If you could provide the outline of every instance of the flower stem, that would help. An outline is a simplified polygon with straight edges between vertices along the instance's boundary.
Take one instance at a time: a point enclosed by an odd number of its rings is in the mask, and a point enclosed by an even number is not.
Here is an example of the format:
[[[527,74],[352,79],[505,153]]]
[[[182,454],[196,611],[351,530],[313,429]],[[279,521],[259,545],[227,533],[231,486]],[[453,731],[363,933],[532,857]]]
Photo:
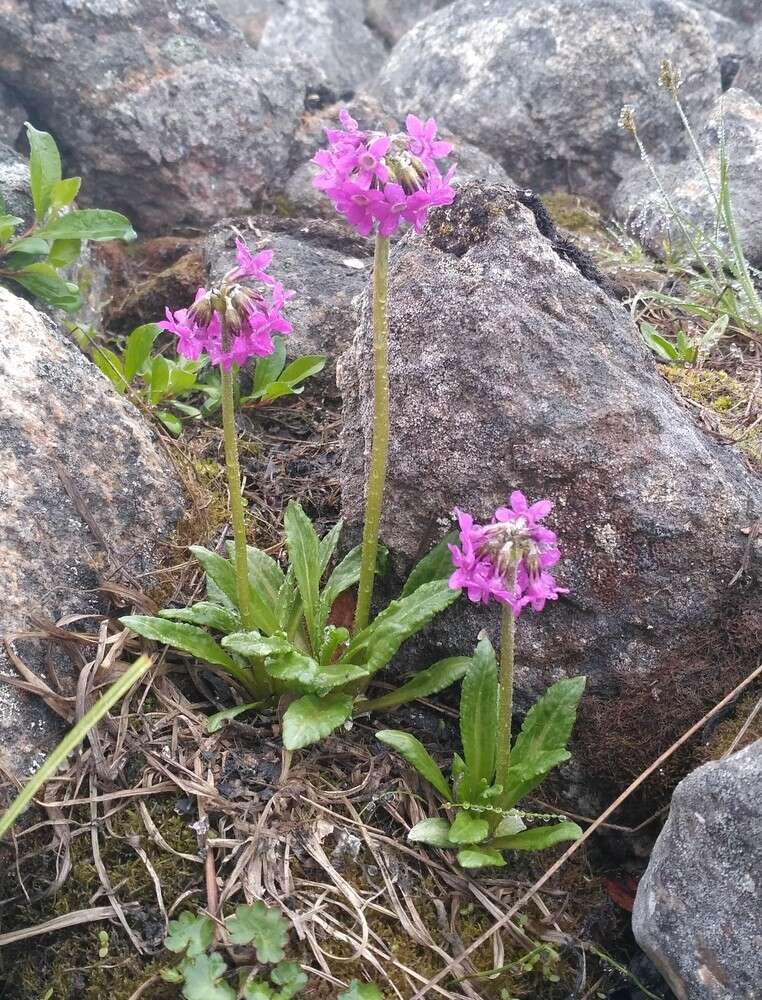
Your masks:
[[[235,405],[233,372],[221,366],[221,395],[226,469],[228,482],[231,519],[234,537],[236,587],[241,621],[245,630],[254,628],[252,617],[248,575],[247,540],[241,491],[241,479],[235,420]],[[224,319],[220,316],[223,327],[223,350],[228,349],[224,342],[229,336]]]
[[[387,309],[389,260],[389,237],[377,235],[375,246],[373,282],[373,351],[374,373],[374,408],[373,431],[362,544],[361,565],[354,625],[355,634],[363,629],[368,623],[374,583],[383,496],[386,474],[390,432],[389,403],[389,354]]]
[[[512,608],[508,605],[503,605],[501,616],[501,631],[497,722],[495,783],[502,786],[504,795],[508,785],[508,773],[510,762],[512,715],[513,699],[514,651],[515,639],[515,618]]]

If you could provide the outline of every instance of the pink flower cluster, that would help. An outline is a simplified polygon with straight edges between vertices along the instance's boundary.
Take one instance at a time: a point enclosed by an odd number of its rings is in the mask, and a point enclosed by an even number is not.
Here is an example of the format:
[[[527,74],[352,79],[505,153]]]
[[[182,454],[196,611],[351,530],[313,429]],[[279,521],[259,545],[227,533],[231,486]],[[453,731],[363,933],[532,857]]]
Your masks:
[[[273,334],[289,334],[293,328],[283,315],[283,308],[294,292],[286,289],[266,271],[273,259],[273,251],[266,250],[254,255],[243,240],[237,239],[237,266],[227,273],[218,287],[209,289],[199,288],[191,307],[173,312],[166,308],[166,320],[159,323],[160,329],[174,333],[178,338],[177,349],[180,354],[195,361],[205,352],[213,363],[229,370],[233,364],[241,365],[252,356],[261,357],[271,354],[274,348]],[[263,294],[239,283],[243,279],[253,279],[265,286]],[[223,334],[223,318],[227,329]]]
[[[452,589],[465,588],[470,601],[488,603],[492,598],[511,607],[516,618],[527,605],[537,612],[542,610],[547,600],[555,600],[559,594],[568,593],[567,589],[558,587],[554,578],[547,570],[560,560],[556,534],[541,523],[553,507],[549,500],[540,500],[530,505],[523,493],[516,491],[511,494],[509,506],[498,508],[491,523],[487,525],[476,524],[470,515],[456,508],[460,531],[460,546],[449,545],[455,568],[448,582]]]
[[[312,183],[332,200],[336,209],[362,236],[367,236],[377,227],[380,235],[391,235],[404,220],[421,232],[430,206],[450,204],[454,198],[454,190],[450,185],[454,172],[454,166],[443,177],[435,161],[451,152],[451,144],[436,139],[437,124],[433,118],[424,123],[411,113],[406,120],[406,132],[393,135],[363,131],[345,109],[339,115],[343,129],[326,129],[329,148],[318,151],[312,160],[321,170]]]

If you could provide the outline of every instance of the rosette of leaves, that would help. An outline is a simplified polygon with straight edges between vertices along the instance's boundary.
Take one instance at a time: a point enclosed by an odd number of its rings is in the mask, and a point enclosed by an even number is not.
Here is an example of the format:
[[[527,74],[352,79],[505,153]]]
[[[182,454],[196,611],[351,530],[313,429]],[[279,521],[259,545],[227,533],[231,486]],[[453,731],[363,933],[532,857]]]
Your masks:
[[[289,567],[284,571],[276,560],[256,547],[248,547],[249,584],[254,628],[242,629],[231,548],[228,559],[200,546],[190,548],[206,572],[206,599],[188,608],[162,610],[158,616],[126,616],[120,621],[134,632],[193,655],[230,674],[254,700],[224,712],[212,721],[212,726],[247,709],[272,704],[284,696],[289,703],[282,718],[284,747],[294,751],[323,739],[355,715],[392,707],[438,692],[464,676],[470,657],[449,657],[420,672],[402,686],[378,698],[367,699],[362,696],[369,680],[389,663],[404,642],[455,601],[461,592],[447,586],[451,568],[445,539],[415,566],[400,594],[357,634],[328,622],[336,599],[358,581],[361,556],[359,545],[331,568],[342,527],[341,521],[321,539],[299,504],[291,501],[285,514],[285,538]]]
[[[30,147],[30,182],[34,213],[33,223],[23,230],[24,219],[6,213],[0,199],[0,278],[17,284],[50,305],[72,313],[81,306],[81,295],[78,286],[66,279],[58,272],[79,259],[83,240],[132,240],[137,236],[128,219],[118,212],[99,209],[76,210],[71,207],[79,192],[81,179],[77,177],[63,178],[59,151],[52,136],[25,123]]]
[[[577,708],[585,685],[585,677],[566,679],[553,684],[529,711],[511,749],[508,787],[496,785],[498,678],[495,654],[489,639],[480,640],[463,681],[459,714],[462,754],[453,756],[450,785],[421,742],[407,732],[388,730],[376,733],[379,740],[402,755],[430,783],[453,818],[428,818],[415,825],[408,834],[409,840],[456,851],[459,864],[465,868],[506,865],[503,850],[543,850],[560,842],[577,839],[583,832],[577,824],[558,816],[524,812],[516,805],[543,781],[552,769],[571,757],[566,747],[575,721]]]

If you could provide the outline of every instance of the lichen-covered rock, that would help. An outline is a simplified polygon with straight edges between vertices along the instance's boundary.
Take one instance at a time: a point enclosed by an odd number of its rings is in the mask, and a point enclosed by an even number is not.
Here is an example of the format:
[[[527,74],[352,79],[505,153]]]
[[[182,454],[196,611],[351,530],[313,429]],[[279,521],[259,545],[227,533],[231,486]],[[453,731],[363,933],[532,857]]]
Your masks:
[[[375,76],[385,59],[386,51],[382,43],[364,23],[362,0],[281,0],[278,10],[268,19],[262,34],[259,46],[260,53],[287,54],[304,61],[311,69],[310,84],[333,94],[334,99],[350,95],[360,83]]]
[[[719,191],[720,175],[720,137],[723,119],[727,152],[729,159],[729,180],[734,216],[743,247],[749,261],[756,266],[762,266],[762,234],[759,223],[762,213],[762,105],[742,90],[733,87],[715,107],[698,134],[698,139],[715,193]],[[691,249],[683,229],[669,210],[648,168],[643,164],[634,169],[617,190],[614,203],[615,213],[630,233],[655,255],[662,256],[665,243],[674,249],[690,253]],[[693,156],[677,164],[656,167],[663,185],[681,219],[690,224],[689,233],[696,227],[715,240],[716,201],[708,189],[701,166]]]
[[[224,17],[238,28],[253,47],[258,47],[268,20],[275,12],[276,16],[280,5],[279,0],[217,0],[217,5]]]
[[[389,43],[393,45],[418,22],[430,14],[444,6],[450,0],[365,0],[366,16],[367,23]]]
[[[24,123],[28,118],[28,113],[19,100],[16,94],[9,88],[0,83],[0,143],[5,143],[11,146],[15,145]]]
[[[276,254],[270,271],[286,286],[297,294],[288,304],[286,314],[295,329],[286,339],[287,354],[291,358],[306,354],[327,354],[329,358],[328,370],[333,371],[336,358],[350,343],[356,324],[356,317],[353,300],[365,287],[372,264],[372,242],[351,235],[339,224],[321,221],[263,219],[254,221],[254,229],[247,229],[245,219],[237,227],[229,222],[222,222],[212,230],[205,245],[205,258],[212,280],[218,279],[235,264],[235,235],[243,234],[253,250],[271,248]]]
[[[29,630],[36,614],[50,621],[67,614],[103,613],[107,606],[95,590],[102,581],[140,586],[140,577],[159,563],[159,543],[170,536],[182,511],[182,494],[167,457],[156,444],[139,412],[115,392],[109,382],[58,329],[32,306],[0,286],[0,379],[4,399],[0,415],[0,589],[4,595],[0,609],[0,631],[5,637]],[[0,748],[6,765],[22,769],[40,761],[57,735],[57,725],[43,703],[4,684],[0,686]],[[30,668],[44,674],[46,644],[19,640],[15,647]],[[16,674],[4,651],[0,646],[0,672]]]
[[[758,0],[691,0],[695,5],[707,8],[742,23],[751,24],[758,23],[762,12]]]
[[[3,203],[5,212],[23,219],[28,226],[33,221],[34,213],[31,195],[29,166],[26,160],[9,146],[0,141],[0,197]]]
[[[667,821],[657,840],[647,869],[639,885],[633,913],[633,932],[639,944],[659,968],[678,1000],[757,1000],[762,994],[762,908],[760,902],[762,875],[762,740],[727,758],[709,763],[695,770],[676,787]]]
[[[686,80],[682,92],[690,111],[707,107],[720,89],[717,53],[699,12],[676,0],[600,0],[596,3],[571,4],[562,0],[457,0],[417,24],[397,43],[380,75],[376,88],[382,102],[392,111],[434,115],[449,128],[498,159],[518,182],[542,191],[561,186],[606,205],[618,181],[639,156],[630,136],[616,126],[622,103],[638,104],[643,136],[660,155],[670,155],[684,143],[669,101],[656,83],[661,59],[670,58],[682,67]]]
[[[248,209],[286,162],[291,135],[303,108],[305,81],[301,71],[283,60],[261,58],[208,0],[131,0],[117,5],[110,0],[45,0],[30,6],[25,0],[9,0],[0,6],[0,81],[10,84],[38,113],[37,125],[54,133],[72,169],[83,176],[82,196],[90,204],[121,209],[139,226],[150,231],[177,224],[210,222],[235,209]]]
[[[519,191],[468,183],[451,206],[434,211],[422,236],[408,235],[392,252],[389,302],[391,353],[391,447],[381,537],[392,553],[392,591],[416,557],[445,532],[456,505],[484,519],[515,489],[555,501],[554,523],[565,555],[557,574],[571,593],[537,615],[525,611],[519,631],[517,690],[521,708],[562,675],[586,674],[589,679],[577,733],[576,761],[596,803],[651,760],[749,667],[737,651],[745,634],[747,657],[755,656],[762,620],[753,592],[759,561],[728,591],[744,559],[750,526],[762,511],[762,487],[734,452],[717,444],[698,429],[657,370],[626,310],[600,287],[590,262],[557,235],[538,204]],[[358,333],[338,369],[343,398],[342,509],[350,527],[361,524],[372,418],[371,315],[366,295]],[[480,629],[487,627],[497,639],[497,608],[471,605],[464,598],[437,621],[428,641],[427,658],[472,649]],[[423,656],[408,658],[405,667],[426,665]]]
[[[325,127],[337,127],[339,113],[345,106],[363,129],[392,133],[404,129],[404,119],[390,114],[373,96],[361,91],[350,102],[341,102],[305,115],[295,135],[291,158],[291,173],[282,191],[289,209],[308,215],[335,219],[336,213],[331,202],[322,191],[315,189],[312,182],[317,170],[309,161],[317,150],[325,146]],[[495,183],[512,183],[504,168],[491,156],[472,144],[463,140],[447,129],[440,129],[439,136],[453,144],[453,152],[442,163],[443,169],[456,164],[456,172],[453,184],[457,187],[471,179],[482,179]]]

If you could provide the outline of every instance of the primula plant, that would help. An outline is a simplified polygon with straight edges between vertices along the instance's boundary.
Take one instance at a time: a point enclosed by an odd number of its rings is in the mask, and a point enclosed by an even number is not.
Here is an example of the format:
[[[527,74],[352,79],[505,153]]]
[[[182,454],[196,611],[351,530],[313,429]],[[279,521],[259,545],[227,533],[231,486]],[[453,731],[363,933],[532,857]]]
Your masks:
[[[358,632],[367,625],[371,606],[389,443],[389,352],[388,315],[389,239],[405,221],[421,232],[430,206],[451,204],[455,193],[451,185],[454,167],[443,176],[435,162],[451,152],[451,144],[436,140],[437,125],[433,118],[424,123],[414,115],[407,115],[405,132],[389,135],[359,129],[357,122],[344,109],[339,116],[343,129],[326,129],[329,146],[315,155],[313,162],[321,169],[313,184],[329,197],[338,211],[363,237],[375,233],[373,293],[374,420],[362,547],[362,560],[355,617],[355,628]]]
[[[488,604],[493,599],[502,605],[500,671],[489,639],[480,640],[463,682],[460,707],[460,727],[463,755],[454,755],[451,786],[421,743],[409,734],[397,731],[380,731],[377,738],[403,755],[430,783],[453,813],[453,819],[432,818],[421,821],[408,833],[411,840],[457,850],[459,863],[467,868],[504,865],[503,850],[538,850],[582,835],[579,826],[560,817],[519,811],[517,804],[545,779],[550,770],[570,757],[566,748],[585,683],[583,676],[554,683],[529,712],[515,741],[511,746],[515,632],[517,619],[526,606],[539,613],[547,602],[566,592],[548,571],[561,558],[555,534],[541,522],[553,506],[545,499],[529,505],[523,493],[513,492],[508,506],[498,508],[490,525],[477,525],[469,514],[456,510],[460,528],[460,545],[449,545],[454,568],[448,584],[459,593],[462,587],[472,602]],[[531,826],[526,822],[550,820],[563,821]]]
[[[23,229],[24,219],[7,213],[0,198],[0,280],[17,284],[48,304],[72,313],[79,308],[82,300],[78,286],[62,277],[59,271],[79,259],[83,240],[132,240],[136,235],[128,219],[117,212],[96,209],[76,210],[71,207],[80,190],[80,177],[63,178],[60,154],[52,136],[25,123],[30,147],[30,183],[35,217],[30,225]]]
[[[267,272],[274,254],[268,250],[254,256],[244,242],[237,240],[237,264],[213,290],[199,289],[192,307],[171,314],[159,326],[178,335],[178,352],[193,361],[205,354],[219,367],[226,459],[234,540],[230,560],[200,547],[192,549],[207,573],[207,600],[187,609],[166,609],[158,617],[130,616],[121,621],[142,636],[173,645],[227,671],[254,701],[248,707],[288,702],[283,718],[284,746],[293,751],[325,737],[355,714],[388,707],[441,690],[462,676],[470,660],[456,656],[436,663],[391,694],[372,701],[361,697],[370,678],[389,662],[403,643],[458,597],[448,584],[441,545],[415,568],[400,596],[369,622],[370,608],[379,554],[379,528],[389,440],[389,404],[387,302],[389,237],[404,220],[420,231],[430,205],[451,203],[455,193],[435,162],[450,151],[449,144],[436,141],[436,123],[408,116],[406,133],[390,136],[361,131],[346,111],[341,114],[342,130],[327,129],[329,148],[315,155],[321,174],[314,180],[363,236],[375,231],[374,308],[375,417],[362,546],[351,552],[327,575],[339,539],[340,523],[321,540],[298,504],[288,506],[285,527],[289,564],[286,572],[269,555],[247,544],[235,428],[235,373],[250,356],[270,357],[274,352],[273,334],[291,331],[282,311],[291,294]],[[353,631],[329,623],[335,598],[357,582],[358,596]],[[250,278],[260,282],[264,295],[242,283]]]

